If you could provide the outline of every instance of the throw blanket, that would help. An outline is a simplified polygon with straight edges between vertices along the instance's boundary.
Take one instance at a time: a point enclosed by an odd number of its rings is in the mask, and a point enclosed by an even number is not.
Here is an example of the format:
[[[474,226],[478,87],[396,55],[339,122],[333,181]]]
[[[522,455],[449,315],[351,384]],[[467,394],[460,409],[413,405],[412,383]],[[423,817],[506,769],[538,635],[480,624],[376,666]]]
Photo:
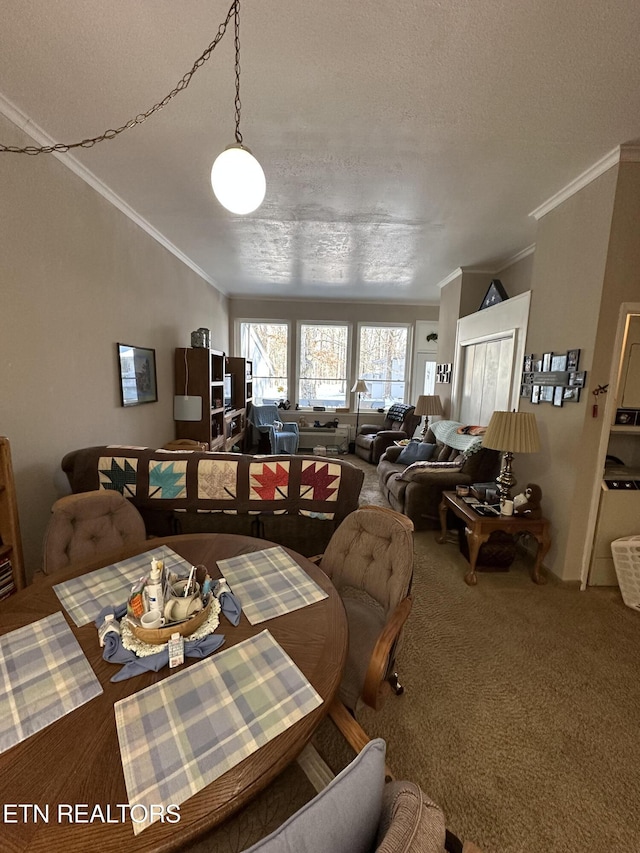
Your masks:
[[[468,456],[478,451],[482,445],[482,437],[475,436],[464,434],[459,434],[459,428],[465,426],[459,422],[448,420],[441,420],[431,424],[430,429],[438,441],[448,446],[463,452]]]
[[[393,421],[402,422],[409,411],[413,410],[416,407],[406,404],[393,404],[386,413],[386,418]]]

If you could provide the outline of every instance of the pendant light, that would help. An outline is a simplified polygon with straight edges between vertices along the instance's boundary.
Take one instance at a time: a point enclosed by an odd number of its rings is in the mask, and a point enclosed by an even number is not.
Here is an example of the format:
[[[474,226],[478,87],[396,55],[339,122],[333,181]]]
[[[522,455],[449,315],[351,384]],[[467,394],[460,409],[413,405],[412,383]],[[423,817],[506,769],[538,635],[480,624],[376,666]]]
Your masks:
[[[240,98],[240,67],[239,14],[240,0],[236,0],[234,7],[235,43],[235,143],[228,146],[215,160],[211,172],[211,182],[214,194],[223,207],[235,214],[245,215],[257,209],[263,201],[266,190],[266,181],[261,165],[248,149],[244,146],[240,126],[241,103]]]

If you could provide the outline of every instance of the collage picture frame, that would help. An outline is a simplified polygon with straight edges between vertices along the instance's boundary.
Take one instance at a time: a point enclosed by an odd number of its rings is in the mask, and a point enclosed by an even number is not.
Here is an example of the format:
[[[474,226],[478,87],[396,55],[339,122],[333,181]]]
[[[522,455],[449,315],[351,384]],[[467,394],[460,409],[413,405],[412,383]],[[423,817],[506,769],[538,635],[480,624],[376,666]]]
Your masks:
[[[574,348],[562,353],[546,352],[538,359],[534,353],[524,355],[520,393],[520,397],[535,405],[546,402],[560,408],[567,404],[580,402],[581,391],[586,385],[586,371],[579,371],[580,349]],[[544,373],[550,373],[549,381],[545,381]],[[557,380],[565,378],[564,384],[557,384]]]

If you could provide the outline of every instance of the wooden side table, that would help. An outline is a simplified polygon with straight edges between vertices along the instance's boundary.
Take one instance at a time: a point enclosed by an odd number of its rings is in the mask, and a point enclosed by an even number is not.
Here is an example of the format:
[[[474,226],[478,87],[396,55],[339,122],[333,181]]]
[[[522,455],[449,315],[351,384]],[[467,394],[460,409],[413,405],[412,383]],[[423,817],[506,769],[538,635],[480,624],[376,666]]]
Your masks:
[[[546,584],[546,579],[540,571],[543,560],[551,545],[548,520],[544,518],[532,519],[522,516],[482,516],[453,491],[444,491],[439,508],[441,535],[436,540],[443,545],[447,540],[447,528],[446,524],[447,510],[451,510],[455,515],[465,523],[465,530],[469,551],[470,570],[463,578],[468,585],[475,585],[477,581],[476,566],[480,548],[489,538],[494,531],[502,531],[514,535],[526,532],[532,535],[538,542],[536,557],[531,573],[532,581],[538,584]]]

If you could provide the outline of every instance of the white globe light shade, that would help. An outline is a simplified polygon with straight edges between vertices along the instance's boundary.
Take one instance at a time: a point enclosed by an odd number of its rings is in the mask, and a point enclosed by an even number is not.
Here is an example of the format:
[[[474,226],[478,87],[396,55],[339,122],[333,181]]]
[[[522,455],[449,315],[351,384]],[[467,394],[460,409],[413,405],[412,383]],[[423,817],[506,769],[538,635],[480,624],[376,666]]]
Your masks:
[[[266,190],[266,182],[264,173],[259,163],[247,148],[236,144],[227,147],[214,161],[211,172],[211,182],[214,194],[223,207],[236,214],[248,214],[257,209],[263,201]]]

